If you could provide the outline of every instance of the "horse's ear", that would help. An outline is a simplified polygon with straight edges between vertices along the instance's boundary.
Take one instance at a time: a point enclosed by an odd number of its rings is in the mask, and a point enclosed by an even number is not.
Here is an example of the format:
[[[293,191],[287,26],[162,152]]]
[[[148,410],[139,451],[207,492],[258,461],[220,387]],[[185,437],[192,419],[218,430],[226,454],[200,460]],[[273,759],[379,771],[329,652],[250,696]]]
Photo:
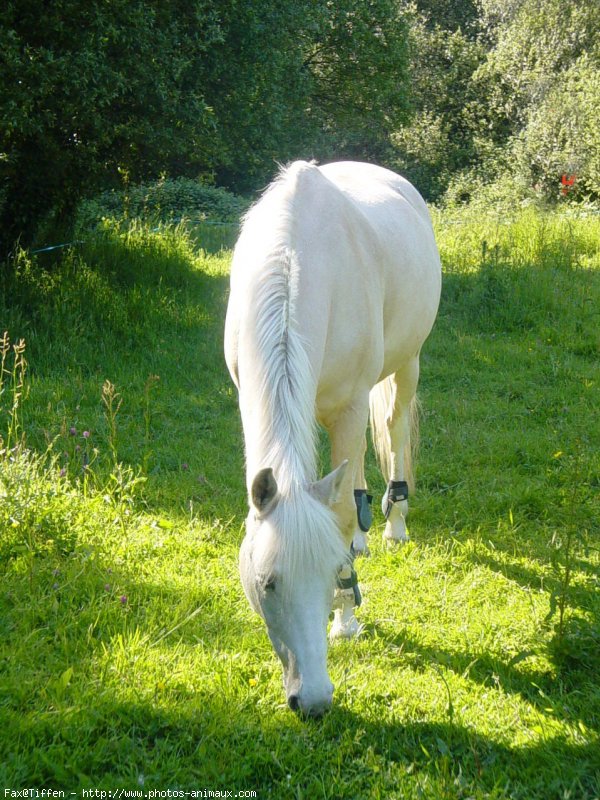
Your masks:
[[[277,499],[278,495],[278,487],[271,468],[264,468],[257,473],[253,481],[251,489],[251,500],[255,508],[260,514],[264,514],[273,506]]]
[[[339,466],[325,477],[309,486],[309,491],[319,500],[324,504],[330,506],[337,502],[341,485],[347,469],[349,461],[345,459]]]

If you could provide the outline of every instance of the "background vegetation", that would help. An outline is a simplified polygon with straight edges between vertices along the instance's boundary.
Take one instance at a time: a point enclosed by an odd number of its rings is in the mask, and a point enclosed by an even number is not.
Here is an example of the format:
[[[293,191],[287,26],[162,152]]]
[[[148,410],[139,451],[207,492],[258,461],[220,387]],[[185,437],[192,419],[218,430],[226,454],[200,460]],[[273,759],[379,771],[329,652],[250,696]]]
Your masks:
[[[0,11],[0,230],[5,253],[19,235],[23,244],[47,239],[51,231],[69,227],[79,197],[167,176],[193,178],[244,194],[262,187],[274,172],[274,164],[296,158],[359,158],[386,164],[409,175],[429,200],[473,198],[491,183],[491,196],[558,198],[562,173],[578,175],[571,196],[597,198],[600,188],[600,132],[597,110],[600,105],[600,10],[595,0],[442,0],[337,0],[264,0],[193,0],[120,0],[108,3],[97,0],[8,0]]]

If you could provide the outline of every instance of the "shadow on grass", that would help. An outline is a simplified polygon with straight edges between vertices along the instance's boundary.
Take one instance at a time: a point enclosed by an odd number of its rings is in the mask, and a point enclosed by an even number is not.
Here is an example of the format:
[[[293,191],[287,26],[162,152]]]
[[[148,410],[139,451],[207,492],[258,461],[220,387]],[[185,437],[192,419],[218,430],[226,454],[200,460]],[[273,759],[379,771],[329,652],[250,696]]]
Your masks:
[[[259,797],[457,797],[526,797],[531,800],[572,796],[592,798],[598,790],[599,754],[595,745],[548,737],[542,742],[512,747],[504,744],[501,730],[494,739],[452,722],[394,722],[359,713],[337,703],[324,720],[302,722],[283,710],[275,712],[256,706],[250,696],[233,707],[229,699],[208,687],[188,697],[184,707],[157,697],[156,702],[125,702],[103,694],[93,708],[74,708],[57,729],[53,715],[26,715],[13,719],[14,731],[4,768],[18,774],[19,768],[26,764],[29,780],[37,785],[74,789],[80,787],[165,789],[170,786],[185,789],[256,790]],[[46,742],[44,747],[27,747],[33,742]]]
[[[34,374],[52,373],[61,369],[64,376],[74,367],[82,367],[84,372],[105,369],[122,359],[134,373],[137,360],[145,361],[146,348],[176,335],[193,337],[200,329],[207,335],[214,333],[215,319],[222,320],[227,279],[224,275],[207,273],[198,266],[197,256],[190,247],[182,246],[173,235],[167,242],[146,232],[133,241],[108,233],[93,240],[77,250],[63,254],[62,260],[45,270],[35,263],[25,262],[5,292],[3,315],[13,341],[22,337],[27,341],[30,365]],[[53,350],[61,344],[62,361],[53,360]],[[215,343],[211,338],[210,347],[214,349]]]
[[[560,595],[562,588],[561,577],[555,571],[550,577],[546,574],[542,575],[534,570],[508,560],[496,558],[488,552],[478,552],[472,556],[473,563],[482,564],[525,589],[534,589],[547,592],[552,597],[556,598]],[[593,564],[577,558],[570,558],[571,569],[583,575],[587,575],[590,580],[583,584],[579,582],[569,585],[567,590],[570,606],[576,606],[584,610],[593,611],[594,601],[597,597],[597,588],[591,584],[597,573]],[[552,558],[548,553],[549,547],[540,547],[539,552],[534,556],[537,563],[549,570],[553,567]]]
[[[514,267],[509,264],[484,262],[477,272],[465,273],[449,272],[444,275],[439,321],[451,321],[463,334],[476,333],[514,336],[526,332],[539,332],[545,335],[554,335],[560,330],[563,347],[587,360],[597,357],[599,343],[595,328],[595,306],[600,290],[600,282],[595,271],[573,269],[564,264],[533,264]]]
[[[14,341],[22,337],[27,345],[29,392],[23,413],[28,446],[41,452],[53,441],[55,452],[69,454],[75,443],[68,435],[71,429],[92,431],[87,445],[101,452],[95,466],[103,472],[110,468],[111,436],[100,392],[105,379],[111,379],[122,402],[116,421],[118,460],[136,467],[143,464],[148,476],[146,504],[157,512],[190,513],[190,502],[206,520],[216,511],[222,518],[227,513],[221,498],[229,494],[231,484],[243,499],[242,454],[237,398],[223,359],[223,331],[228,281],[225,258],[215,262],[198,257],[189,242],[172,233],[160,235],[141,230],[126,236],[110,230],[44,268],[24,264],[4,298],[3,322]]]
[[[570,657],[565,656],[555,670],[541,670],[532,668],[527,662],[538,655],[534,649],[527,649],[508,660],[488,652],[475,653],[428,646],[377,623],[366,625],[366,631],[374,633],[387,645],[391,645],[398,649],[400,659],[404,659],[416,669],[425,669],[430,666],[445,668],[464,678],[494,690],[499,689],[506,694],[517,694],[544,715],[557,713],[559,719],[567,721],[574,725],[580,720],[591,730],[600,732],[600,703],[593,702],[583,705],[579,702],[579,691],[585,683],[592,683],[596,680],[599,663],[597,646],[599,630],[590,622],[582,623],[579,634],[583,642],[588,637],[588,647],[581,651],[578,659],[576,652],[570,652]]]
[[[469,796],[474,789],[502,797],[509,796],[539,797],[560,796],[561,788],[581,790],[581,797],[592,796],[597,789],[600,758],[593,744],[583,743],[579,745],[552,738],[536,745],[510,746],[502,743],[502,730],[495,739],[483,736],[466,727],[450,722],[419,722],[406,724],[380,721],[373,717],[366,718],[342,707],[334,710],[331,716],[332,736],[341,728],[364,731],[363,748],[371,747],[376,755],[381,757],[384,765],[395,764],[403,772],[415,776],[413,791],[416,796],[429,785],[432,797],[446,796],[453,797]],[[548,785],[548,773],[553,775],[553,786]]]

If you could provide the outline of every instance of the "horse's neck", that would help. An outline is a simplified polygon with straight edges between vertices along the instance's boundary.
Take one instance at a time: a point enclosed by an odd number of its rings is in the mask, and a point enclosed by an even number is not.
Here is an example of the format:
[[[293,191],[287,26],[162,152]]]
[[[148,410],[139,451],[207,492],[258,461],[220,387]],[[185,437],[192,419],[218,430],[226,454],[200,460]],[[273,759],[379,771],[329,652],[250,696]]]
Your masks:
[[[316,383],[305,347],[293,324],[293,299],[290,295],[289,272],[276,272],[271,286],[261,288],[251,305],[253,311],[240,332],[240,400],[246,445],[248,480],[250,484],[259,468],[272,467],[281,490],[299,484],[304,485],[316,478],[316,436],[315,409]]]

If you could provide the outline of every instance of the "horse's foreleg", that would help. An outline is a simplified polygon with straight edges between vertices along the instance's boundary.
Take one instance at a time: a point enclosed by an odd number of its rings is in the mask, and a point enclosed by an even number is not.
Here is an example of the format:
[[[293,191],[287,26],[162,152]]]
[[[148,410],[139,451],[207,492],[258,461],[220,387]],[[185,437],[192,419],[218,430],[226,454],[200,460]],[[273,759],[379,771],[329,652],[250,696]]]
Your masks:
[[[352,546],[355,553],[368,555],[367,534],[372,522],[371,506],[372,496],[368,494],[364,468],[364,462],[367,446],[366,436],[363,436],[361,452],[358,460],[356,476],[354,482],[354,496],[357,518],[353,535]]]
[[[366,482],[364,472],[364,456],[366,448],[366,440],[365,433],[368,420],[368,394],[362,402],[355,401],[352,406],[337,415],[334,421],[328,421],[327,425],[331,448],[331,462],[334,467],[347,459],[349,463],[338,497],[338,501],[333,507],[338,519],[340,530],[349,548],[359,527],[359,510],[354,490],[366,490]],[[363,510],[362,519],[367,521],[368,514]]]
[[[356,489],[365,490],[364,457],[366,446],[365,432],[368,418],[368,397],[366,393],[363,402],[355,402],[352,407],[337,415],[334,421],[327,426],[330,438],[332,464],[337,464],[348,458],[349,464],[339,495],[339,500],[333,507],[338,519],[340,530],[346,541],[349,549],[356,540],[356,533],[360,532],[359,522],[362,518],[364,529],[369,516],[360,495],[357,501]],[[338,580],[334,603],[334,618],[330,632],[330,638],[350,638],[360,631],[360,627],[354,613],[358,594],[348,587],[343,588]],[[346,582],[350,578],[340,573],[342,581]]]

